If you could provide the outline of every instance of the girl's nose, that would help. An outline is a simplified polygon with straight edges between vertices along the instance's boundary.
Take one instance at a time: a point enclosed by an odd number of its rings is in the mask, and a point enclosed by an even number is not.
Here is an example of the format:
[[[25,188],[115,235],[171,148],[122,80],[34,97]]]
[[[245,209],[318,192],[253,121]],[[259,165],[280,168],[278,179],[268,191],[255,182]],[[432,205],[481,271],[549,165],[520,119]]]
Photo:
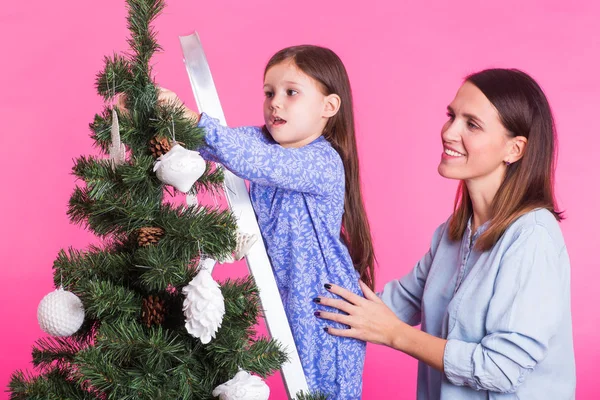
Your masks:
[[[281,108],[281,96],[274,95],[271,99],[270,106],[271,109],[276,109]]]

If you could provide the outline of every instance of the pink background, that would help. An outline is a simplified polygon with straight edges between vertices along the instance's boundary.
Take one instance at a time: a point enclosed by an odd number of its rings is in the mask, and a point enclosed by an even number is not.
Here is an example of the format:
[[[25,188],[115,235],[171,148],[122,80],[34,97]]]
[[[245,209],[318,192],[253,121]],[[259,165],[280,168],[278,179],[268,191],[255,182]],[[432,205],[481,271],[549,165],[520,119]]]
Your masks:
[[[597,260],[600,192],[598,174],[600,87],[600,4],[596,1],[419,1],[302,1],[244,0],[194,1],[172,0],[156,24],[165,52],[154,59],[158,83],[177,92],[189,104],[194,104],[177,38],[197,29],[205,47],[229,125],[262,123],[262,69],[269,57],[284,46],[309,42],[330,47],[342,56],[353,84],[364,192],[378,256],[378,290],[390,279],[404,275],[426,250],[434,228],[450,214],[457,182],[441,179],[436,171],[441,151],[439,132],[445,117],[445,109],[466,74],[488,67],[518,67],[530,73],[544,87],[555,113],[560,142],[556,195],[568,218],[562,225],[572,262],[572,302],[578,383],[577,399],[600,399],[596,370],[600,354],[599,341],[600,317],[597,283],[600,279],[600,264]],[[29,368],[31,346],[42,334],[35,319],[38,301],[52,289],[51,265],[59,249],[71,246],[82,249],[95,239],[92,235],[69,223],[64,211],[75,181],[70,174],[73,157],[94,152],[87,125],[103,105],[93,86],[95,73],[102,68],[102,56],[126,49],[125,1],[58,1],[10,2],[0,9],[0,42],[3,50],[0,65],[0,96],[2,195],[0,294],[0,391],[5,389],[12,370]],[[416,384],[416,362],[405,355],[380,346],[369,346],[364,377],[364,399],[414,399]],[[273,399],[284,399],[281,378],[277,375],[269,379]],[[243,274],[243,266],[219,268],[218,276]]]

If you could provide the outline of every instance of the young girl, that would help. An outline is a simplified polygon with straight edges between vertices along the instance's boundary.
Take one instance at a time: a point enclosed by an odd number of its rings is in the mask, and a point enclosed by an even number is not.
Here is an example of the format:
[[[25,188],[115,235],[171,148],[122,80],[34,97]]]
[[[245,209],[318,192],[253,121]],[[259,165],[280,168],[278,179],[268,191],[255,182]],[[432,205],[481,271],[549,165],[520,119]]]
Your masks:
[[[327,334],[315,319],[317,299],[325,283],[332,282],[348,288],[354,293],[362,296],[359,278],[373,288],[373,272],[374,256],[370,233],[361,194],[351,91],[347,73],[339,57],[329,49],[306,45],[283,49],[273,56],[266,66],[264,76],[264,127],[227,128],[206,114],[199,115],[186,107],[186,113],[205,129],[207,145],[199,150],[204,157],[221,163],[236,175],[250,181],[251,199],[267,249],[310,390],[324,392],[331,399],[361,399],[365,343],[354,339],[338,338]],[[185,107],[173,92],[162,89],[158,101],[168,101]]]
[[[331,334],[385,344],[419,359],[418,399],[488,399],[569,400],[575,398],[575,367],[570,300],[570,268],[569,257],[558,222],[563,218],[556,205],[553,187],[555,136],[553,118],[547,99],[538,84],[526,74],[517,70],[493,69],[479,72],[468,77],[447,109],[448,120],[442,128],[441,139],[443,149],[438,170],[443,177],[461,180],[453,215],[436,230],[428,252],[407,275],[386,285],[380,298],[364,286],[366,299],[355,295],[335,285],[327,288],[349,301],[324,298],[322,304],[344,310],[348,315],[323,312],[320,317],[350,325],[350,330],[328,329]],[[409,326],[421,324],[421,331]]]

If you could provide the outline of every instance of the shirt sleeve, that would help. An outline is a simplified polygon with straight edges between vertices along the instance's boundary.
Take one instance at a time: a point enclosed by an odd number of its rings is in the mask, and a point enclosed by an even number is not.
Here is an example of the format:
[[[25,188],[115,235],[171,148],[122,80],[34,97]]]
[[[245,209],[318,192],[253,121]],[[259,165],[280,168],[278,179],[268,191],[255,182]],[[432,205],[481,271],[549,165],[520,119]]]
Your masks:
[[[343,190],[344,180],[344,168],[339,154],[325,140],[314,142],[300,148],[285,148],[273,141],[266,138],[260,127],[245,127],[231,128],[220,125],[219,121],[203,113],[198,126],[205,129],[205,137],[206,145],[198,150],[204,158],[221,163],[229,170],[237,176],[258,184],[320,195],[328,194],[336,190]]]
[[[562,304],[569,301],[569,270],[568,263],[560,263],[560,257],[565,248],[557,248],[545,227],[538,225],[521,232],[502,257],[486,321],[486,329],[488,333],[478,344],[452,339],[447,342],[444,355],[444,372],[451,383],[462,386],[467,385],[477,390],[485,390],[504,393],[514,393],[527,376],[546,355],[549,343],[558,330],[561,319]]]
[[[421,259],[409,273],[399,280],[392,280],[386,284],[383,291],[380,296],[383,302],[395,313],[398,318],[406,323],[414,326],[421,323],[421,302],[425,285],[432,263],[435,253],[441,241],[444,230],[446,224],[442,224],[436,230],[433,236],[430,249]]]

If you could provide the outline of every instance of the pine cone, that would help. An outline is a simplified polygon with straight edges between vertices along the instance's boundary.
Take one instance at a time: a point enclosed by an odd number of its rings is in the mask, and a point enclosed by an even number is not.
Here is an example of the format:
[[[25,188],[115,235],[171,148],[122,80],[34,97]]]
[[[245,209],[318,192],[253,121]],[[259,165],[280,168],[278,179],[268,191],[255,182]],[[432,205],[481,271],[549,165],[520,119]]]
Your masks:
[[[157,158],[168,152],[171,148],[171,143],[169,139],[165,137],[159,138],[155,137],[150,140],[149,145],[149,149],[153,156]]]
[[[157,243],[164,234],[164,230],[159,227],[146,227],[138,229],[138,244],[143,247],[151,245]]]
[[[151,295],[143,299],[142,306],[142,322],[148,327],[155,325],[160,325],[164,322],[165,314],[165,302],[157,296]]]

